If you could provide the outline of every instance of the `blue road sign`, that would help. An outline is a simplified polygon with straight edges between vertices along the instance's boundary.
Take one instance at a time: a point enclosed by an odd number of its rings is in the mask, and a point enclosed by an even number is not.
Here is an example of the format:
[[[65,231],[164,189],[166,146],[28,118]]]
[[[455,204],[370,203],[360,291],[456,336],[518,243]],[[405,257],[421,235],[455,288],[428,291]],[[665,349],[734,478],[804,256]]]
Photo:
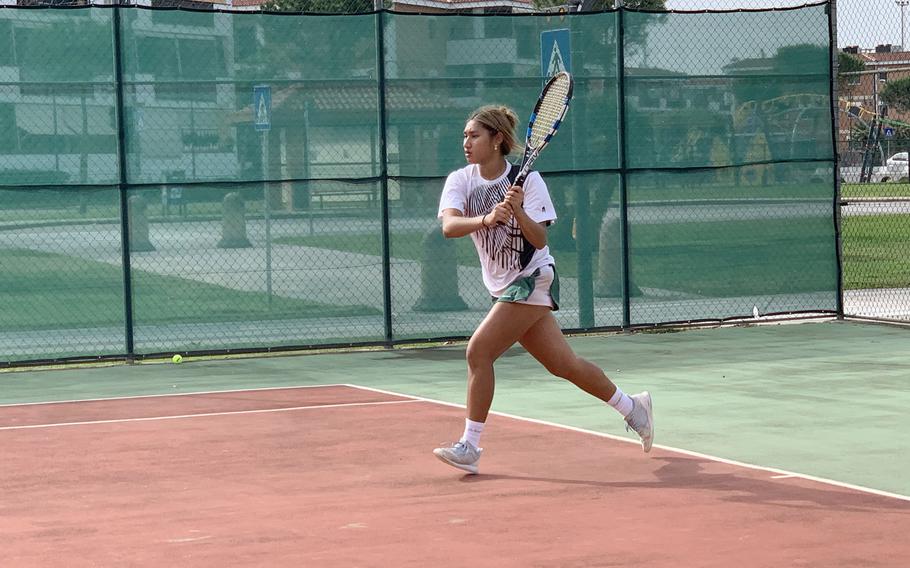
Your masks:
[[[271,124],[271,90],[269,85],[258,85],[253,87],[253,120],[256,131],[266,131],[270,130]]]
[[[891,127],[885,127],[883,131],[886,138],[892,138],[894,135],[894,129]]]
[[[541,48],[541,75],[548,78],[563,70],[571,73],[571,64],[570,29],[556,29],[541,32],[540,44]]]

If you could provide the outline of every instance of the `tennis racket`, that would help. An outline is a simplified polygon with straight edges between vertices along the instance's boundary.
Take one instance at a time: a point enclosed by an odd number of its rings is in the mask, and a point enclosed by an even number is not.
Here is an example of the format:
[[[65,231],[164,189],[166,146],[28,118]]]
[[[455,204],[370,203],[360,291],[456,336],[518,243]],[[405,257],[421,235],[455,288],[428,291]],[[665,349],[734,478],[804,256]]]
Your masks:
[[[522,186],[534,162],[556,133],[566,114],[573,92],[573,81],[571,75],[567,72],[560,72],[548,80],[539,97],[531,114],[527,130],[527,135],[524,154],[514,185]]]

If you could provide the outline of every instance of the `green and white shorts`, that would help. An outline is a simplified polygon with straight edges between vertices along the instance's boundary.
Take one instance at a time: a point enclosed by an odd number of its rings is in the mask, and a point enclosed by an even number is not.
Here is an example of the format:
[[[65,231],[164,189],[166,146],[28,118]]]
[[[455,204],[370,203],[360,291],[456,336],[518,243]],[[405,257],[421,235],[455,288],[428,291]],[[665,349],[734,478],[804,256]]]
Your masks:
[[[554,311],[559,310],[559,281],[555,266],[551,264],[540,268],[527,277],[520,278],[510,284],[501,296],[492,298],[492,302],[509,302],[550,307]]]

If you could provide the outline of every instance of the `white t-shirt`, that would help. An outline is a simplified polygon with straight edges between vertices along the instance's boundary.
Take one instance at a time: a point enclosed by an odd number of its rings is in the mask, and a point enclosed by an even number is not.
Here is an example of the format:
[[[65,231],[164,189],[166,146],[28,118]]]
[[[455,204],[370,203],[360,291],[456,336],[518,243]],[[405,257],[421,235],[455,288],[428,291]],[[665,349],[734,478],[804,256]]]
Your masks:
[[[511,282],[529,275],[539,268],[555,262],[546,245],[543,249],[535,249],[524,237],[516,221],[513,217],[508,224],[484,228],[470,234],[480,259],[484,284],[492,296],[499,298]],[[495,180],[484,179],[480,174],[478,165],[472,164],[451,173],[447,178],[440,201],[438,216],[441,218],[445,209],[456,209],[466,217],[474,217],[490,213],[496,205],[502,202],[509,187],[508,173],[513,166],[506,161],[507,166],[503,174]],[[525,194],[523,204],[524,210],[532,220],[539,223],[556,220],[556,214],[545,183],[537,172],[531,172],[526,179],[523,188]]]

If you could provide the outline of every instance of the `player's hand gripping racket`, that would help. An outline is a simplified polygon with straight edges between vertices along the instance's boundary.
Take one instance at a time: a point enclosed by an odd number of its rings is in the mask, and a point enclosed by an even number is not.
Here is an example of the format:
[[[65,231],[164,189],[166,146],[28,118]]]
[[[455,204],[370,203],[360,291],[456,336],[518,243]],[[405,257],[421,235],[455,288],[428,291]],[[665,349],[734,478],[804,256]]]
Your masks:
[[[544,87],[537,101],[529,120],[524,155],[514,185],[522,186],[534,162],[556,133],[567,111],[573,92],[573,81],[570,74],[566,72],[560,72],[550,78]]]

